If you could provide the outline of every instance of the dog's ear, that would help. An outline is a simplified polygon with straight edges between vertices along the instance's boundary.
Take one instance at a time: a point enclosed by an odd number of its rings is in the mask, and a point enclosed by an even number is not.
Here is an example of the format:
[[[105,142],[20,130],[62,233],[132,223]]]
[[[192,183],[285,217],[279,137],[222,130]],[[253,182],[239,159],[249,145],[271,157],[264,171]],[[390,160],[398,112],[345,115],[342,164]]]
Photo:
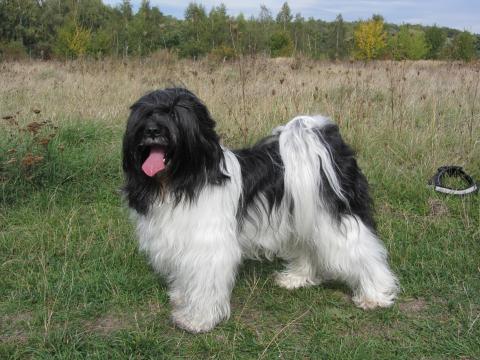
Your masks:
[[[169,183],[172,187],[176,198],[179,202],[185,196],[191,200],[197,197],[198,193],[205,185],[221,184],[229,177],[224,174],[224,159],[223,150],[220,145],[219,138],[215,130],[215,123],[206,106],[192,93],[187,90],[177,90],[175,94],[176,97],[171,110],[171,117],[177,128],[178,134],[178,139],[171,162]]]

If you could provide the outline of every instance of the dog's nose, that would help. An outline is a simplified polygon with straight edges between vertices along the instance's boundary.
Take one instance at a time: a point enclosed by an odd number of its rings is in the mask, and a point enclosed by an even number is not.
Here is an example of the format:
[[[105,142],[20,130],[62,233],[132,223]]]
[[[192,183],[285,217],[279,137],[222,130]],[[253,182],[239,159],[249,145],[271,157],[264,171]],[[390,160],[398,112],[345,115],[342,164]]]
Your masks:
[[[150,125],[145,128],[144,132],[147,137],[155,138],[161,135],[161,131],[159,127],[155,125]]]

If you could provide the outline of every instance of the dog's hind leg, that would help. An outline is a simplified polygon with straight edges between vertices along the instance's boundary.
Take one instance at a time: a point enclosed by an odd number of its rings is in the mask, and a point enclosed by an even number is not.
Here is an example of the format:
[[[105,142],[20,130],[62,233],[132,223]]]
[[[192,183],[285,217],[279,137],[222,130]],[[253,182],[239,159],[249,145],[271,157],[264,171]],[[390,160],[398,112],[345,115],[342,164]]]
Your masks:
[[[334,221],[324,220],[318,228],[318,235],[317,242],[319,259],[327,273],[335,278],[345,281],[352,289],[354,295],[352,299],[357,306],[364,309],[369,309],[377,307],[387,307],[392,305],[398,291],[398,281],[388,266],[386,249],[376,235],[359,219],[352,216],[343,216],[339,226]]]
[[[288,255],[283,255],[282,257],[287,260],[287,264],[284,270],[275,274],[275,282],[281,287],[288,289],[292,289],[320,284],[321,280],[317,276],[317,270],[314,259],[315,255],[307,246],[303,247],[299,245],[299,247],[293,250],[288,252]]]

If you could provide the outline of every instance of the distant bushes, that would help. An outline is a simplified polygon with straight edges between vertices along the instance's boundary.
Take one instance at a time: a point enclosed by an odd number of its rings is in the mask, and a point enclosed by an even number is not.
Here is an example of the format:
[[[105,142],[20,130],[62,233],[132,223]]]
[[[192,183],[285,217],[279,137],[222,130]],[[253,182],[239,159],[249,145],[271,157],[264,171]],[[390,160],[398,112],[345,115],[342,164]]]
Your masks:
[[[26,58],[28,56],[25,48],[21,42],[17,41],[13,41],[9,42],[0,42],[0,59],[9,60],[18,60]]]

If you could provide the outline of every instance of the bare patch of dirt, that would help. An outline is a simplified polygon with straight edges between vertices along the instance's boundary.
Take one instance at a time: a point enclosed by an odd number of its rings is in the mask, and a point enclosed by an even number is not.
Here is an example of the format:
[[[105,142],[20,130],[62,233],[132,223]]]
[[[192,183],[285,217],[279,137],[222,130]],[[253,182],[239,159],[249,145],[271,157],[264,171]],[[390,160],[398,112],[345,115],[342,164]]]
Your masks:
[[[378,211],[379,213],[392,214],[394,211],[392,207],[389,203],[383,203],[378,205]]]
[[[32,320],[32,314],[29,312],[22,312],[14,314],[7,315],[0,317],[0,342],[18,342],[22,343],[28,341],[28,328],[29,324]]]
[[[20,312],[22,313],[18,313],[10,315],[3,316],[1,319],[3,324],[4,323],[15,325],[23,323],[29,323],[32,319],[32,314],[29,312]]]
[[[25,331],[19,330],[13,330],[15,331],[8,332],[4,334],[0,334],[0,342],[4,342],[6,343],[10,342],[17,343],[23,343],[27,342],[28,338],[28,337]]]
[[[350,330],[346,335],[354,337],[358,336],[367,340],[372,338],[393,339],[396,337],[395,332],[399,327],[398,321],[394,324],[389,325],[381,324],[377,322],[367,321],[359,328],[355,330]]]
[[[427,303],[424,298],[419,298],[417,299],[406,299],[403,303],[399,303],[399,307],[402,312],[408,315],[413,314],[415,314],[421,312],[427,308]]]
[[[434,217],[443,217],[449,214],[449,210],[447,206],[441,199],[435,198],[429,198],[428,200],[429,212],[429,216]]]
[[[92,321],[90,321],[85,323],[85,327],[87,331],[96,332],[105,335],[107,335],[117,331],[125,329],[129,327],[129,322],[126,317],[121,315],[115,314],[108,314],[97,319]]]
[[[168,312],[168,306],[161,302],[157,301],[150,301],[148,304],[147,309],[148,309],[147,313],[151,315],[155,314],[159,314],[163,313],[167,310]]]

